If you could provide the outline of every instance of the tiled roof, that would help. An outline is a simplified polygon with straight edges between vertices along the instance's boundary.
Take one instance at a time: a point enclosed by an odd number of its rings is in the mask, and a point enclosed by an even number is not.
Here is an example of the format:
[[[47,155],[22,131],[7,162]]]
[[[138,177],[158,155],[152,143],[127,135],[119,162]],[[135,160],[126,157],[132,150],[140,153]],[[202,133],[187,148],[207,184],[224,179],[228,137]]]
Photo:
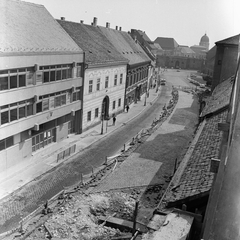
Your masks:
[[[203,117],[209,114],[211,114],[227,106],[229,106],[228,105],[230,101],[230,97],[232,89],[234,76],[233,76],[228,79],[222,82],[218,85],[217,85],[212,94],[207,100],[206,103],[206,105],[203,110],[201,114],[201,117]]]
[[[192,49],[187,46],[181,46],[177,48],[182,52],[180,53],[187,54],[194,54],[195,53]]]
[[[102,33],[99,28],[95,26],[78,23],[67,21],[57,20],[58,22],[72,38],[78,45],[80,47],[85,51],[86,62],[94,64],[100,63],[121,62],[128,62],[128,60],[121,55],[111,43]]]
[[[137,64],[139,63],[151,61],[150,59],[141,47],[132,39],[131,35],[126,32],[103,27],[98,27],[102,32],[116,48],[118,52],[120,52],[125,59],[126,57],[129,61],[129,64]]]
[[[0,7],[1,11],[0,18],[0,53],[6,53],[51,52],[83,52],[77,45],[59,25],[46,9],[44,6],[16,0],[0,0]]]
[[[170,205],[178,204],[180,200],[184,201],[193,197],[195,198],[205,193],[208,193],[211,188],[213,181],[214,177],[214,173],[210,173],[210,162],[211,158],[219,158],[220,147],[222,138],[222,132],[218,130],[218,123],[226,121],[227,114],[227,110],[226,110],[218,114],[217,114],[206,120],[206,122],[200,134],[196,144],[192,153],[188,160],[187,164],[181,177],[177,185],[178,187],[174,188],[169,192],[164,200]]]
[[[174,38],[158,37],[157,37],[154,42],[159,44],[161,47],[161,48],[165,50],[165,49],[167,50],[176,48],[179,44],[176,42]]]
[[[219,44],[223,44],[238,45],[239,43],[239,38],[240,34],[233,36],[220,41],[216,42],[217,46]]]

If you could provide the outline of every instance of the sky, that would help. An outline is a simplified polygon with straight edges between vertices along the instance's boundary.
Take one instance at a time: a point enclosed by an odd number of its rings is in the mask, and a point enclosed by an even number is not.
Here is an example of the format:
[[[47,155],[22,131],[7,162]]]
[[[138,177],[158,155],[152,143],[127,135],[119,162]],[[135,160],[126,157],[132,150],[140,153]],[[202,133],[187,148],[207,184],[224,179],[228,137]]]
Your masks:
[[[97,19],[97,24],[101,26],[106,26],[106,22],[110,22],[110,28],[122,27],[122,30],[127,32],[133,29],[143,30],[153,42],[158,37],[167,37],[174,38],[178,44],[187,46],[198,45],[202,36],[206,33],[210,40],[210,48],[214,46],[216,42],[235,35],[240,34],[240,0],[25,0],[25,1],[43,5],[55,19],[59,19],[64,16],[67,21],[79,22],[83,20],[85,24],[91,24],[95,16]]]

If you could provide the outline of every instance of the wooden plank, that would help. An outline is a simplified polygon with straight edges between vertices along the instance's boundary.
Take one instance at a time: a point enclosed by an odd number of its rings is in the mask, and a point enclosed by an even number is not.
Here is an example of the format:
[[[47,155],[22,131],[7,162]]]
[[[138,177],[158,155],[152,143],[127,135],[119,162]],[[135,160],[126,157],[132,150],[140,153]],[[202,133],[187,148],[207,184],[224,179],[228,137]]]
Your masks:
[[[106,221],[108,223],[115,225],[124,227],[128,228],[132,230],[133,228],[133,222],[131,221],[125,220],[120,218],[112,217],[111,217],[106,220],[106,217],[102,216],[100,216],[99,219],[99,221],[103,221],[102,222]],[[148,228],[144,225],[141,224],[137,222],[136,225],[136,229],[137,229],[141,232],[143,233],[147,233],[148,232]]]

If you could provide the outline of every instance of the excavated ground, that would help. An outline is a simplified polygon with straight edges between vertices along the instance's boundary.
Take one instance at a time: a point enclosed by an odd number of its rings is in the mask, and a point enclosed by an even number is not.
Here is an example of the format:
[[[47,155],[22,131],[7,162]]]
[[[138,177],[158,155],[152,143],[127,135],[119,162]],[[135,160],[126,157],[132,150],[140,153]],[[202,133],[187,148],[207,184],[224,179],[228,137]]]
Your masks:
[[[126,220],[132,221],[136,201],[139,201],[138,214],[137,221],[146,226],[154,210],[158,205],[173,175],[169,174],[163,174],[164,181],[158,184],[113,190],[105,192],[94,192],[93,190],[104,180],[115,171],[118,171],[122,162],[126,159],[142,144],[146,141],[149,137],[167,118],[173,110],[178,100],[178,92],[173,90],[173,98],[168,107],[156,122],[144,133],[119,156],[103,167],[85,184],[80,183],[78,185],[66,190],[50,201],[42,208],[20,226],[19,231],[14,233],[6,239],[85,239],[119,239],[127,234],[131,233],[131,229],[110,226],[104,222],[100,222],[99,218],[104,216],[108,217],[112,216]]]

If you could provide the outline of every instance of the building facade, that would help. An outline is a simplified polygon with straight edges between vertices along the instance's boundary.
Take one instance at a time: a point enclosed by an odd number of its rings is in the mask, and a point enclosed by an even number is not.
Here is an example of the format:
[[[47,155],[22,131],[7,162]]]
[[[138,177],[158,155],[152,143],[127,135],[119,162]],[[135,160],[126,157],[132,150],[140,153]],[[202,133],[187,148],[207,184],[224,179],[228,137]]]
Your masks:
[[[0,53],[0,133],[0,171],[3,171],[28,159],[49,145],[60,141],[73,132],[79,133],[81,132],[83,80],[82,82],[82,74],[84,56],[83,52],[62,29],[43,6],[19,1],[10,0],[8,1],[1,1],[1,9],[5,9],[0,17],[1,35],[3,35]]]
[[[149,89],[149,85],[151,74],[151,60],[140,46],[137,41],[133,39],[129,33],[125,32],[118,28],[114,29],[110,29],[110,24],[107,22],[106,27],[99,27],[102,32],[114,46],[121,55],[129,61],[127,66],[127,70],[125,95],[124,106],[139,101],[144,94],[147,94],[147,89]]]
[[[216,42],[216,53],[215,58],[213,75],[212,90],[220,83],[235,74],[237,66],[238,50],[239,38],[240,34],[232,37]]]
[[[94,18],[92,25],[89,25],[81,23],[76,23],[63,20],[58,20],[59,23],[85,53],[85,58],[86,66],[84,74],[84,83],[83,106],[83,131],[84,131],[106,120],[107,122],[114,114],[116,115],[124,110],[124,103],[125,87],[127,67],[128,60],[121,55],[99,29],[97,25],[97,18]]]

